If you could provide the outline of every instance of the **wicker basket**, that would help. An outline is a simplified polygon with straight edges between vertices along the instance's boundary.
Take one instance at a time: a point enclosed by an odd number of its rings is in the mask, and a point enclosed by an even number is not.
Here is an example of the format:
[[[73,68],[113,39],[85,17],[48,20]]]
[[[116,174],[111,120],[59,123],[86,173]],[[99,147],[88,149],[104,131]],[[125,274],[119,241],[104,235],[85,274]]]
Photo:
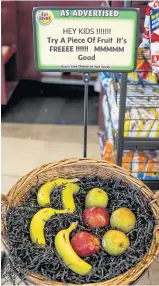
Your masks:
[[[6,237],[6,222],[5,218],[7,209],[11,206],[15,206],[20,205],[23,200],[27,197],[29,189],[33,186],[35,186],[40,183],[41,184],[59,177],[73,177],[88,176],[92,175],[97,176],[104,179],[111,178],[117,178],[122,179],[123,183],[138,187],[145,197],[149,199],[151,208],[156,218],[156,224],[154,228],[154,233],[153,238],[150,249],[141,262],[138,263],[135,267],[120,275],[110,280],[100,283],[85,284],[85,286],[92,286],[96,285],[100,286],[113,285],[128,285],[140,277],[144,270],[148,268],[155,258],[159,253],[159,207],[157,203],[157,199],[151,190],[140,181],[123,169],[114,165],[108,163],[104,161],[93,159],[78,159],[70,159],[59,161],[44,165],[39,168],[33,170],[19,180],[12,188],[9,192],[7,196],[2,195],[2,239],[4,244],[7,252],[8,249]],[[63,285],[65,284],[54,281],[47,281],[41,276],[29,274],[26,278],[32,283],[36,285]],[[74,284],[68,284],[71,285],[76,285]]]

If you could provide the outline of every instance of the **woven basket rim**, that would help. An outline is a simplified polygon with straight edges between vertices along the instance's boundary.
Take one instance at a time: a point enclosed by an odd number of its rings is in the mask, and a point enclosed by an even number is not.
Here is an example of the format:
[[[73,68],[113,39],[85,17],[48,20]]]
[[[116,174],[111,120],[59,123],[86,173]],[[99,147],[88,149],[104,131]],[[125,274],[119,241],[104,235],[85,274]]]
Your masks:
[[[136,280],[143,271],[148,268],[153,261],[155,257],[159,254],[159,207],[156,202],[153,192],[142,182],[136,178],[126,170],[120,167],[102,160],[97,159],[93,158],[70,158],[66,159],[55,161],[51,163],[45,164],[38,168],[36,168],[29,172],[18,180],[16,184],[11,188],[7,195],[2,195],[2,213],[3,215],[1,220],[2,228],[2,240],[6,249],[9,255],[8,249],[7,242],[4,235],[5,231],[5,215],[8,208],[11,203],[11,199],[16,191],[22,189],[27,184],[34,178],[39,176],[49,170],[54,170],[58,167],[72,167],[78,166],[83,164],[87,164],[92,167],[93,166],[104,168],[116,174],[117,173],[121,175],[122,177],[127,179],[130,183],[139,188],[139,189],[146,197],[150,199],[150,206],[156,218],[157,218],[153,234],[154,232],[153,238],[150,249],[145,255],[142,261],[141,261],[134,267],[130,269],[123,274],[121,274],[112,279],[102,282],[84,284],[81,286],[93,286],[98,285],[102,286],[115,285],[127,285],[131,283]],[[29,273],[31,274],[26,275],[28,280],[36,285],[65,285],[64,283],[60,282],[44,280],[42,276]],[[70,285],[78,285],[76,284],[67,284]]]

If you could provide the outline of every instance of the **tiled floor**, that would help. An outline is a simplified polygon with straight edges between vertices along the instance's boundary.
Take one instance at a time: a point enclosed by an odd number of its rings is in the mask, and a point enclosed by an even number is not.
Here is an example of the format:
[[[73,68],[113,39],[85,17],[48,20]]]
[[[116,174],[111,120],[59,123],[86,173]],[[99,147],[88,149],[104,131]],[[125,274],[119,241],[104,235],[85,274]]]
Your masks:
[[[61,159],[71,157],[82,157],[83,153],[83,126],[65,126],[39,125],[17,124],[2,124],[2,193],[7,193],[12,186],[14,185],[19,178],[34,168],[57,159]],[[88,128],[88,157],[93,157],[100,158],[100,150],[97,135],[97,126],[92,126]],[[150,268],[148,276],[147,272],[142,279],[136,285],[159,285],[159,263],[154,262]],[[7,283],[6,285],[11,285]]]
[[[83,126],[63,126],[41,125],[15,124],[2,124],[2,189],[4,193],[8,192],[9,188],[22,176],[28,172],[36,167],[40,167],[42,164],[51,162],[58,159],[62,159],[72,157],[83,157]],[[88,156],[100,158],[100,150],[97,135],[97,126],[90,126],[88,129]]]

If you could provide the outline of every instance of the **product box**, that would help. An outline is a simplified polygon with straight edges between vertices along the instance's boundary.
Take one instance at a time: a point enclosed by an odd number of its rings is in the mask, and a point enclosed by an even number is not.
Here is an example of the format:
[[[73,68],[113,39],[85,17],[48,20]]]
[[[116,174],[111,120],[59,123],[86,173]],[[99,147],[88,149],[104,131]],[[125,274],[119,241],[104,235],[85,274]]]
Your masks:
[[[148,3],[146,11],[144,26],[144,31],[141,45],[140,46],[140,47],[145,48],[150,48],[151,56],[151,64],[152,72],[156,74],[158,74],[159,72],[159,0],[155,0]]]

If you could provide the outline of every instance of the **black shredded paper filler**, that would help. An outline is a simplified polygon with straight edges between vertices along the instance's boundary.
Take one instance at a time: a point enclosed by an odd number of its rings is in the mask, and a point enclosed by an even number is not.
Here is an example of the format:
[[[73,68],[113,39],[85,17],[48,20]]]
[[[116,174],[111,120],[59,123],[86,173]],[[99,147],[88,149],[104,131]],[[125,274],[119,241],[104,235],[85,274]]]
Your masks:
[[[110,180],[102,180],[96,177],[82,177],[79,182],[80,190],[78,194],[74,197],[76,206],[76,212],[72,214],[57,215],[52,217],[45,225],[46,248],[40,248],[32,243],[30,239],[29,228],[31,220],[35,213],[42,208],[37,204],[37,191],[41,185],[31,188],[29,197],[18,207],[10,208],[7,213],[7,236],[10,256],[13,264],[16,268],[18,272],[25,276],[27,273],[31,273],[43,275],[48,280],[52,280],[66,283],[83,284],[99,282],[105,281],[125,272],[136,265],[144,256],[150,247],[152,241],[155,219],[149,206],[147,200],[138,189],[127,186],[120,180],[108,179]],[[97,236],[101,241],[104,234],[107,230],[111,229],[110,224],[107,228],[89,229],[83,224],[82,215],[84,208],[85,198],[88,191],[95,187],[104,189],[108,193],[109,201],[107,208],[110,216],[115,209],[122,207],[130,208],[136,216],[137,221],[134,229],[127,234],[130,241],[130,247],[124,254],[117,257],[108,255],[101,246],[100,252],[84,259],[93,266],[93,270],[88,276],[81,276],[73,272],[62,262],[55,249],[54,242],[55,235],[61,230],[69,227],[74,220],[79,222],[76,230],[72,232],[70,238],[78,231],[87,231]],[[57,209],[62,209],[61,196],[62,187],[58,188],[54,188],[51,195],[51,203],[50,207]],[[7,271],[2,277],[3,281],[7,276]]]

